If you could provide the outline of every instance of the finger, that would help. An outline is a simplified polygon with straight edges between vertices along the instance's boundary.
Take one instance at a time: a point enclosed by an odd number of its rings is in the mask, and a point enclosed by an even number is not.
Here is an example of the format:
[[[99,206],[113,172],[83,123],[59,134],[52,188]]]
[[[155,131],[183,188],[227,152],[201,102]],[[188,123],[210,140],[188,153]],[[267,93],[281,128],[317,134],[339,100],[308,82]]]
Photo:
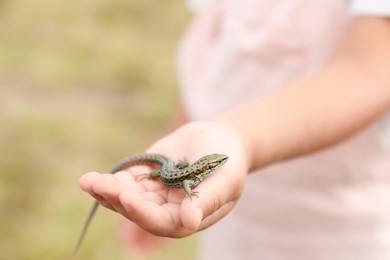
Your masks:
[[[200,205],[201,202],[199,197],[193,197],[190,199],[187,197],[183,202],[180,209],[180,215],[183,226],[189,230],[193,232],[197,231],[198,230],[204,215],[204,213]]]
[[[92,192],[92,187],[94,182],[99,178],[100,174],[96,172],[90,172],[85,174],[79,178],[79,185],[82,190],[86,192]]]
[[[80,177],[79,181],[79,185],[82,190],[89,193],[90,195],[94,197],[97,201],[102,202],[105,200],[101,195],[96,193],[93,189],[93,187],[98,179],[100,178],[100,174],[96,172],[90,172]]]
[[[240,176],[235,176],[236,172],[229,172],[228,168],[224,166],[199,184],[195,189],[198,193],[198,197],[194,197],[184,200],[180,212],[183,225],[190,230],[200,230],[209,226],[227,214],[234,206],[238,200],[243,188],[245,178],[240,178]]]
[[[131,217],[133,221],[146,230],[155,235],[161,236],[180,237],[187,235],[189,231],[183,228],[179,215],[179,210],[180,204],[176,203],[167,203],[160,205],[154,201],[150,200],[142,194],[134,191],[135,190],[126,190],[121,193],[119,197],[127,213]]]
[[[105,199],[100,203],[104,206],[108,208],[113,209],[121,214],[125,214],[125,210],[123,206],[119,200],[119,194],[124,190],[129,189],[133,189],[140,190],[141,188],[139,184],[134,182],[128,174],[119,172],[119,173],[114,175],[110,174],[101,174],[100,178],[96,179],[92,188],[93,192],[99,195]]]
[[[180,212],[181,219],[184,227],[194,232],[205,229],[219,220],[223,217],[232,209],[236,202],[236,200],[232,201],[223,201],[214,194],[212,192],[209,196],[199,195],[199,198],[192,198],[192,200],[186,199],[183,203]],[[198,194],[204,194],[208,193],[204,190]]]

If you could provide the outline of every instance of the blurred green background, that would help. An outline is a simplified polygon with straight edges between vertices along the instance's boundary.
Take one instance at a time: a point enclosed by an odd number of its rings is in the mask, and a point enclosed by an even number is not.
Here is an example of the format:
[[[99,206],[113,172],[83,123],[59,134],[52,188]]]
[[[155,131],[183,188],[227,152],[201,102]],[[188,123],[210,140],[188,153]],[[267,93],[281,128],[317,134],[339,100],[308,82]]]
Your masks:
[[[93,200],[78,188],[78,178],[89,170],[107,171],[116,160],[128,154],[142,151],[161,135],[175,111],[178,97],[176,90],[174,54],[177,42],[190,16],[182,0],[176,0],[164,2],[135,0],[36,0],[32,1],[16,0],[0,0],[0,208],[0,259],[69,259],[83,223]],[[101,207],[91,226],[77,259],[191,259],[194,255],[194,238],[175,240],[168,247],[144,256],[126,252],[118,237],[117,215]]]

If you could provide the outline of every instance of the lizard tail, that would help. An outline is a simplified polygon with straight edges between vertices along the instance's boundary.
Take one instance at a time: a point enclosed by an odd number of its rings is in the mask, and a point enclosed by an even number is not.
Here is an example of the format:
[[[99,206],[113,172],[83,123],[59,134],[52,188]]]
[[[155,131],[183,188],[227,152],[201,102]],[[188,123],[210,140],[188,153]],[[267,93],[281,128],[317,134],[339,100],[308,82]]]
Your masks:
[[[87,220],[86,220],[80,235],[76,245],[73,252],[73,257],[77,253],[82,243],[89,226],[90,222],[91,222],[92,218],[97,210],[99,205],[100,204],[96,201],[95,201],[92,207],[88,216]]]

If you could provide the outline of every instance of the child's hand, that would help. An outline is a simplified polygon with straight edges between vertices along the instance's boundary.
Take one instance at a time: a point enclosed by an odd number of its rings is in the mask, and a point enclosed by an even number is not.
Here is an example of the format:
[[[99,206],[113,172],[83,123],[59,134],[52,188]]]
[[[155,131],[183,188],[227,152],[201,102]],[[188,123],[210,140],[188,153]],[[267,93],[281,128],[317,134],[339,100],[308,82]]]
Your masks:
[[[147,231],[157,236],[172,237],[184,237],[212,225],[228,213],[236,203],[242,192],[248,169],[247,161],[241,141],[235,133],[227,126],[214,123],[201,122],[188,124],[153,145],[147,152],[160,153],[165,155],[176,161],[186,159],[191,163],[207,154],[216,153],[221,153],[229,156],[229,161],[197,186],[193,189],[199,192],[198,196],[186,197],[183,190],[165,188],[159,181],[146,179],[139,182],[137,175],[144,174],[151,170],[144,167],[133,167],[125,171],[119,172],[113,175],[107,174],[88,173],[80,178],[80,185],[83,190],[89,193],[104,206],[118,212]]]

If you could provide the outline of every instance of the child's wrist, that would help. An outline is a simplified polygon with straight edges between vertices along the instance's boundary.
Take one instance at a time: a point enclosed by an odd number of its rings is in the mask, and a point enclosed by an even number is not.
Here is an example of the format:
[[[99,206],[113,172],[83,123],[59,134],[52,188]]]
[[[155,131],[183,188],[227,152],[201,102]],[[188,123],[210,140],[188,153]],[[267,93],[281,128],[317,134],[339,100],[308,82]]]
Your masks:
[[[240,150],[240,154],[242,154],[248,171],[250,171],[253,167],[253,148],[252,144],[249,139],[249,136],[245,134],[245,131],[237,124],[225,118],[220,118],[215,121],[216,124],[222,129],[221,131],[232,140],[234,140],[235,144],[237,147],[236,149]]]

